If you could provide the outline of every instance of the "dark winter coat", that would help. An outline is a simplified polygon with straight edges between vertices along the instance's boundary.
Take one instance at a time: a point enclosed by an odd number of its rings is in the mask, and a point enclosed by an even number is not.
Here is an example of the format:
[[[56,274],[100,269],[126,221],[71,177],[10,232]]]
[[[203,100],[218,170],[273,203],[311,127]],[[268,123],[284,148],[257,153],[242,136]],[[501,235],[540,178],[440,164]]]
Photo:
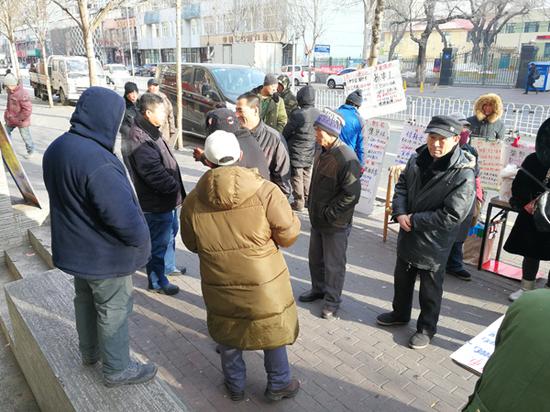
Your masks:
[[[123,139],[128,137],[130,130],[133,125],[135,117],[139,114],[139,110],[136,104],[130,101],[124,97],[125,104],[126,106],[124,116],[120,130],[121,135]]]
[[[320,230],[343,229],[351,224],[355,206],[359,201],[361,190],[360,176],[361,167],[353,150],[338,138],[329,150],[322,149],[315,161],[311,181],[309,200],[309,214],[312,227]]]
[[[457,235],[456,242],[464,242],[468,235],[469,230],[472,225],[472,220],[474,215],[475,209],[475,201],[471,210],[467,217],[460,226]],[[468,143],[467,143],[460,147],[463,150],[469,153],[474,156],[475,160],[474,174],[476,178],[479,174],[478,153],[476,149]]]
[[[290,118],[292,112],[298,107],[299,103],[297,100],[297,96],[295,96],[292,92],[289,87],[288,87],[283,90],[283,91],[279,93],[280,97],[284,100],[285,110],[288,118]]]
[[[249,130],[240,128],[235,134],[236,136],[243,154],[242,159],[235,165],[251,169],[256,168],[264,179],[269,180],[270,178],[270,174],[267,161],[258,142],[250,132]]]
[[[550,233],[537,231],[532,215],[526,212],[523,207],[542,193],[542,188],[523,172],[519,170],[512,184],[512,196],[510,203],[514,209],[518,211],[518,215],[510,234],[504,246],[505,250],[510,253],[542,260],[550,260]],[[526,157],[521,166],[542,182],[546,176],[548,168],[543,166],[538,159],[536,154],[532,153]]]
[[[71,129],[52,142],[43,156],[43,177],[49,195],[51,222],[53,262],[56,267],[72,275],[92,279],[111,278],[130,274],[146,264],[150,256],[150,239],[147,225],[123,166],[113,152],[115,141],[124,112],[124,104],[122,98],[112,91],[97,87],[90,87],[81,95],[71,119]]]
[[[288,196],[291,192],[289,178],[290,180],[290,161],[288,152],[284,140],[278,132],[261,121],[255,129],[249,130],[256,139],[267,161],[270,174],[270,181],[276,184],[282,190],[284,194]]]
[[[532,85],[540,76],[540,75],[536,66],[530,66],[528,70],[528,75],[527,80],[528,84]]]
[[[158,128],[153,125],[140,114],[136,118],[129,134],[129,147],[125,160],[142,208],[144,212],[161,213],[169,212],[182,203],[185,196],[185,192],[178,164],[163,138]]]
[[[4,118],[7,126],[12,127],[29,127],[30,125],[32,110],[32,103],[28,93],[24,88],[22,84],[20,84],[12,91],[8,91],[7,106],[4,114]]]
[[[484,367],[483,373],[476,384],[474,392],[470,397],[468,404],[464,407],[463,412],[517,412],[522,411],[543,412],[549,410],[548,397],[548,383],[550,379],[550,328],[546,327],[550,314],[550,289],[541,289],[524,294],[510,306],[497,333],[494,352]]]
[[[271,96],[263,96],[261,93],[263,86],[259,86],[251,91],[256,94],[260,100],[260,118],[265,124],[273,128],[279,132],[282,132],[288,120],[288,117],[285,108],[285,104],[282,98],[276,93]]]
[[[283,131],[283,135],[287,143],[292,168],[303,168],[310,167],[313,162],[316,142],[315,137],[315,131],[313,124],[321,112],[314,107],[315,101],[315,89],[310,86],[306,86],[299,90],[297,97],[299,108],[293,111],[286,126]]]
[[[417,268],[432,271],[438,270],[441,265],[445,265],[452,245],[456,239],[459,228],[470,212],[475,198],[475,179],[474,174],[475,160],[472,155],[459,149],[458,145],[446,156],[434,162],[426,145],[422,145],[410,158],[396,185],[392,206],[394,220],[400,215],[411,214],[412,230],[408,232],[400,229],[398,237],[397,256]]]
[[[470,128],[472,137],[478,137],[491,140],[498,139],[504,139],[506,132],[505,126],[501,119],[504,113],[504,106],[501,99],[498,95],[491,93],[481,96],[477,99],[474,105],[474,116],[469,117],[467,120],[471,124]],[[491,103],[494,107],[494,112],[488,116],[485,115],[482,109],[486,103]]]

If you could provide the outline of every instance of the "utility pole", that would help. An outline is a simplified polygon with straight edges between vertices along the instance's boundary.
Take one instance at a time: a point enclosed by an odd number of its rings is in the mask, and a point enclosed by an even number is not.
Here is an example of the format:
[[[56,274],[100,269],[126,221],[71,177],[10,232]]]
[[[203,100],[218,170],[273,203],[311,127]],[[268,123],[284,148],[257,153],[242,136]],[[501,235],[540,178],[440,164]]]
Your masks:
[[[182,47],[181,28],[182,24],[181,20],[182,8],[182,0],[176,0],[176,76],[176,89],[177,93],[176,112],[176,150],[183,150],[182,127],[182,83],[181,78],[182,74],[181,59],[182,61],[181,51]]]
[[[133,53],[133,40],[130,28],[129,13],[129,9],[128,2],[126,2],[126,15],[127,29],[129,45],[130,52],[131,68],[131,74],[133,78],[135,75],[135,71]],[[135,20],[134,23],[135,25]]]

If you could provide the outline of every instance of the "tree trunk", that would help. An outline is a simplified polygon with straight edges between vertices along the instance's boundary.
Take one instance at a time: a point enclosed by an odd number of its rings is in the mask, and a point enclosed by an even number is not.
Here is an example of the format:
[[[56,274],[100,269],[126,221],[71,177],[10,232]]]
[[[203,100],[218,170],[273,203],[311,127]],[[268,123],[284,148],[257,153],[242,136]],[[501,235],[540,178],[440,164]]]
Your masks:
[[[425,79],[426,63],[426,43],[419,43],[418,50],[417,64],[416,71],[416,81],[419,86],[423,83]]]
[[[371,22],[371,17],[370,8],[367,0],[363,0],[364,17],[363,30],[363,46],[362,57],[364,61],[369,55],[370,47],[369,47],[371,39],[371,29],[372,31]]]
[[[81,20],[82,27],[81,25],[82,34],[86,52],[86,56],[88,61],[88,65],[89,77],[90,86],[96,86],[96,78],[95,55],[93,43],[93,32],[91,31],[89,18],[88,5],[88,0],[78,0],[79,12]]]
[[[182,73],[181,56],[181,45],[182,41],[181,30],[181,0],[176,0],[176,76],[176,88],[177,92],[176,105],[176,131],[177,135],[176,140],[176,149],[180,150],[183,149],[182,128],[182,82],[181,77]]]
[[[8,39],[9,50],[10,52],[10,57],[12,62],[12,66],[13,74],[18,78],[16,79],[21,80],[20,75],[20,71],[18,59],[17,55],[17,51],[15,45],[15,35],[12,36],[12,37]]]
[[[384,0],[376,0],[376,5],[374,13],[374,20],[372,28],[372,37],[371,41],[370,54],[368,62],[368,67],[376,66],[378,59],[379,53],[380,33],[381,35],[380,29],[384,8]]]
[[[53,98],[51,88],[51,83],[49,74],[47,68],[47,59],[45,43],[45,38],[44,40],[41,44],[41,52],[44,64],[45,73],[46,81],[46,85],[48,97],[48,100],[50,108],[52,108],[54,104],[53,103]]]

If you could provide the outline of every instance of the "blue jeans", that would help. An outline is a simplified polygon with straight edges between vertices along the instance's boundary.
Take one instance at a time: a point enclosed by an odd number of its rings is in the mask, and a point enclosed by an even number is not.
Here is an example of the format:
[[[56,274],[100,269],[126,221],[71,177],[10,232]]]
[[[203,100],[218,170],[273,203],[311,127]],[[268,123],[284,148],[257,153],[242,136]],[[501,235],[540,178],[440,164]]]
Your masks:
[[[19,131],[22,138],[25,144],[27,152],[29,154],[34,152],[34,146],[29,127],[18,127]],[[15,130],[15,127],[11,127],[6,125],[6,128],[8,133],[11,139],[13,130]]]
[[[166,276],[166,256],[171,254],[168,252],[171,242],[175,247],[173,231],[174,223],[177,218],[176,209],[163,213],[144,213],[150,231],[151,243],[151,258],[147,264],[146,269],[148,276],[150,289],[156,289],[167,286],[169,282]],[[176,256],[172,253],[172,259]]]
[[[264,365],[268,380],[267,387],[271,390],[279,390],[285,388],[290,382],[290,369],[285,345],[276,349],[270,350],[264,350]],[[222,367],[226,383],[232,391],[237,392],[244,391],[246,382],[246,367],[242,355],[242,350],[228,347],[223,345],[219,345],[220,350]]]
[[[464,269],[463,264],[463,242],[455,242],[452,247],[447,261],[446,268],[447,271],[456,272],[460,271]]]
[[[172,224],[171,231],[172,229],[172,234],[171,239],[166,251],[165,258],[165,275],[169,274],[176,271],[175,246],[175,239],[179,229],[178,209],[175,209]]]

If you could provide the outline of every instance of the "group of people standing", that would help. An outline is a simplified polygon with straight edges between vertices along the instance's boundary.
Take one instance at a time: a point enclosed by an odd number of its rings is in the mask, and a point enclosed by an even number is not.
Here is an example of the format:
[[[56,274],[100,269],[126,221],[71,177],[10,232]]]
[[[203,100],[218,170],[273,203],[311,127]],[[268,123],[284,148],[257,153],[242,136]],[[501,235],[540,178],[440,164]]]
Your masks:
[[[175,266],[175,240],[178,230],[187,249],[198,254],[209,334],[218,345],[226,387],[232,400],[243,400],[246,382],[246,370],[242,350],[263,350],[267,382],[265,396],[273,401],[296,396],[301,384],[292,377],[285,347],[298,338],[299,324],[288,268],[280,249],[291,246],[299,236],[301,223],[294,212],[308,208],[311,227],[308,252],[311,289],[298,297],[301,302],[323,301],[320,317],[333,319],[341,304],[346,268],[346,253],[354,209],[360,198],[365,124],[358,111],[363,99],[360,91],[352,92],[337,111],[315,109],[315,89],[305,85],[295,98],[288,88],[288,78],[267,75],[263,85],[238,97],[235,112],[221,107],[208,113],[206,120],[207,137],[204,147],[193,150],[194,159],[209,167],[189,194],[185,191],[179,167],[170,147],[174,132],[170,117],[171,105],[151,79],[148,92],[139,97],[136,84],[126,83],[124,99],[108,89],[92,87],[83,93],[72,116],[70,130],[51,143],[43,158],[44,181],[50,197],[53,261],[58,268],[74,276],[76,322],[83,365],[93,365],[102,360],[104,381],[107,386],[146,382],[156,376],[156,365],[137,361],[129,356],[128,317],[132,310],[132,273],[146,266],[149,290],[171,296],[180,290],[167,277],[186,270]],[[411,157],[397,184],[393,201],[393,218],[400,226],[395,270],[393,312],[379,314],[377,322],[386,327],[410,322],[415,279],[420,276],[420,316],[408,346],[417,350],[427,347],[436,332],[446,270],[468,281],[470,276],[461,265],[464,225],[470,225],[482,198],[475,149],[469,145],[469,135],[485,135],[492,139],[503,138],[502,103],[496,94],[479,98],[475,115],[467,119],[462,115],[434,116],[426,129],[427,142]],[[121,136],[124,166],[113,153],[118,132]]]

